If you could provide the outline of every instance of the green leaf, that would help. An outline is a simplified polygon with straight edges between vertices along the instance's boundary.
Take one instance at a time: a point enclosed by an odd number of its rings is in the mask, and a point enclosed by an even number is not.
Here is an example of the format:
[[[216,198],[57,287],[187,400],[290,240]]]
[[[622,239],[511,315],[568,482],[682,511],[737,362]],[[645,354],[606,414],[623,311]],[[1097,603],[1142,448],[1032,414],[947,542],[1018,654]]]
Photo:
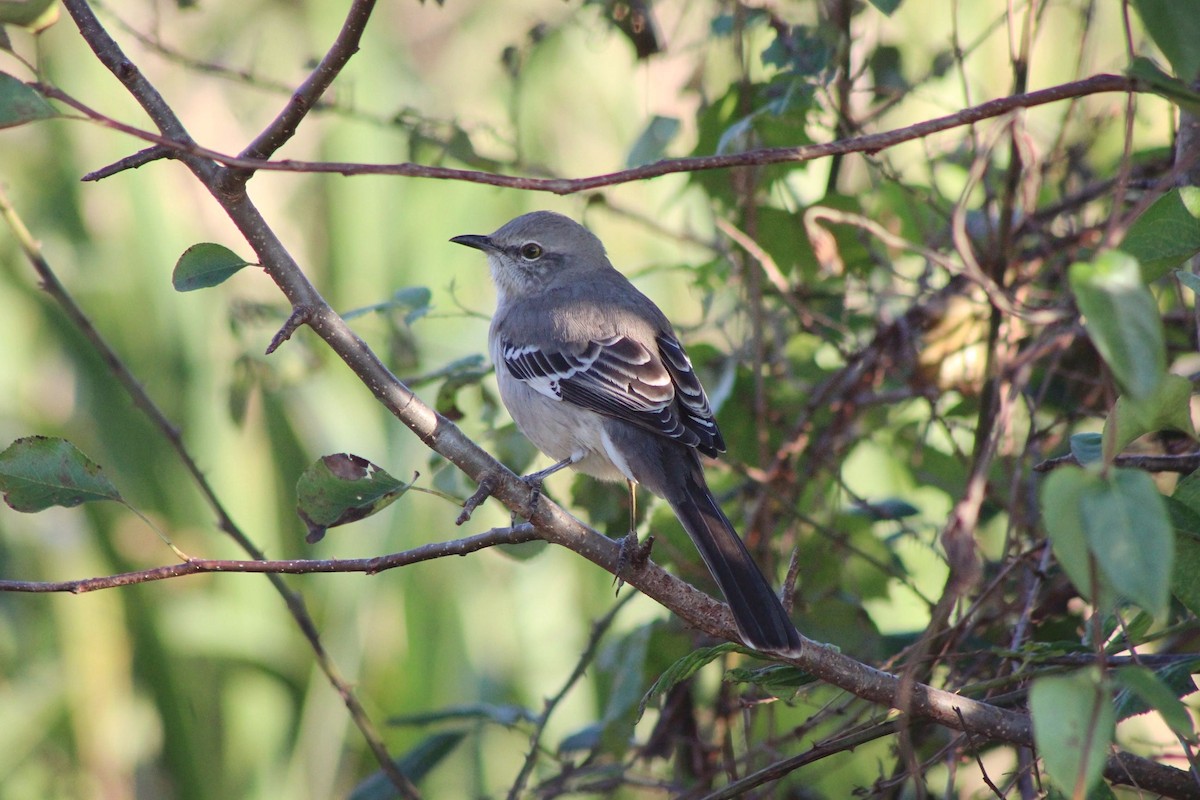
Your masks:
[[[1100,671],[1093,667],[1069,675],[1043,677],[1035,680],[1029,692],[1029,704],[1032,716],[1035,742],[1051,781],[1068,796],[1081,796],[1100,778],[1114,731],[1114,714]]]
[[[465,737],[465,731],[449,731],[434,734],[423,740],[402,756],[392,760],[399,771],[415,784],[419,782],[439,763],[456,748]],[[381,771],[377,771],[361,782],[354,788],[349,796],[350,800],[389,800],[400,796],[388,777]]]
[[[1174,535],[1163,499],[1150,475],[1138,470],[1114,469],[1083,487],[1079,496],[1084,530],[1089,547],[1106,578],[1117,591],[1153,614],[1161,614],[1167,606],[1174,553]]]
[[[218,285],[246,266],[251,264],[224,246],[213,243],[199,243],[188,248],[177,261],[172,276],[173,287],[180,293]]]
[[[1085,531],[1082,509],[1082,498],[1085,491],[1101,482],[1100,476],[1093,472],[1076,466],[1065,466],[1057,469],[1046,478],[1041,487],[1040,498],[1043,521],[1057,560],[1080,594],[1101,609],[1108,609],[1113,605],[1112,588],[1098,569],[1094,576],[1098,585],[1093,585],[1090,549]]]
[[[1150,709],[1157,711],[1175,734],[1194,743],[1197,739],[1190,715],[1186,707],[1177,695],[1149,669],[1139,666],[1128,666],[1116,669],[1114,676],[1123,689],[1116,699],[1117,720],[1122,720]],[[1134,696],[1142,702],[1136,704],[1130,701]]]
[[[1138,260],[1143,281],[1149,282],[1158,279],[1200,251],[1200,188],[1196,187],[1174,188],[1159,198],[1132,223],[1118,249]]]
[[[1175,503],[1171,506],[1173,512],[1172,517],[1176,527],[1175,556],[1171,580],[1171,592],[1192,613],[1200,616],[1200,582],[1197,578],[1200,574],[1200,526],[1195,525],[1196,519],[1193,513],[1191,530],[1181,530],[1173,509],[1181,504]]]
[[[1174,274],[1181,284],[1196,294],[1200,294],[1200,275],[1184,270],[1175,270]]]
[[[1179,375],[1167,374],[1152,394],[1140,400],[1124,395],[1120,397],[1105,422],[1103,436],[1104,441],[1103,452],[1115,455],[1136,439],[1145,434],[1165,430],[1176,430],[1196,439],[1196,432],[1191,419],[1190,404],[1192,385],[1189,380]]]
[[[730,652],[748,652],[739,646],[731,643],[723,643],[711,647],[698,649],[689,653],[675,662],[663,672],[643,697],[638,707],[637,718],[640,720],[648,704],[667,694],[671,689],[690,678],[702,668],[718,658]]]
[[[1078,262],[1070,266],[1070,284],[1084,318],[1084,325],[1094,345],[1125,391],[1139,400],[1153,393],[1166,372],[1164,339],[1160,316],[1154,298],[1142,281],[1137,261],[1127,254],[1111,251],[1101,255],[1093,263]]]
[[[727,682],[745,683],[754,685],[773,695],[794,695],[797,688],[817,682],[816,678],[809,672],[786,664],[774,664],[763,667],[752,668],[746,667],[738,667],[728,670],[725,676]]]
[[[897,498],[886,498],[881,500],[857,505],[852,508],[850,513],[863,515],[874,521],[892,521],[919,515],[920,510],[907,501]]]
[[[558,744],[557,752],[560,756],[575,753],[584,753],[593,751],[601,746],[603,727],[598,723],[592,723],[570,733],[563,737]]]
[[[1200,41],[1200,13],[1194,0],[1134,0],[1133,4],[1142,20],[1144,28],[1171,64],[1176,76],[1189,83],[1200,76],[1200,49],[1195,44]]]
[[[0,25],[10,24],[28,28],[38,33],[56,22],[59,16],[56,0],[1,0],[0,5]]]
[[[343,313],[342,317],[347,320],[370,313],[377,313],[395,310],[405,312],[404,323],[411,326],[411,324],[431,311],[432,291],[425,286],[412,286],[399,289],[386,301],[350,310]]]
[[[413,485],[403,483],[367,460],[355,455],[344,453],[324,456],[306,469],[297,482],[297,513],[309,529],[307,540],[311,544],[321,540],[328,528],[361,520],[384,509],[407,491]]]
[[[1176,532],[1176,551],[1171,583],[1172,592],[1179,601],[1194,614],[1200,615],[1200,565],[1200,472],[1194,472],[1179,480],[1171,497],[1165,498],[1173,527]]]
[[[891,16],[896,11],[902,0],[870,0],[872,6],[887,16]]]
[[[1185,476],[1178,482],[1172,495],[1172,499],[1182,504],[1200,518],[1200,471],[1195,471]],[[1200,537],[1200,529],[1194,529],[1195,533]]]
[[[511,728],[520,723],[532,723],[537,721],[538,715],[523,706],[505,704],[475,703],[476,704],[449,706],[434,711],[388,718],[388,724],[396,726],[421,726],[449,721],[459,721],[464,720],[496,723],[506,728]]]
[[[37,120],[55,117],[57,113],[42,94],[11,75],[0,71],[0,129],[16,126]]]
[[[0,489],[7,504],[15,510],[22,512],[38,512],[53,506],[73,507],[87,501],[102,500],[124,502],[116,488],[103,474],[101,467],[64,439],[39,436],[18,439],[0,454]]]
[[[605,753],[616,756],[626,753],[633,739],[634,728],[638,718],[639,703],[643,693],[645,669],[650,638],[654,624],[644,625],[613,641],[598,657],[596,665],[602,679],[604,703],[600,741]]]
[[[632,147],[627,158],[626,167],[632,168],[657,161],[664,157],[667,147],[676,136],[681,128],[680,119],[655,115],[640,135]]]
[[[1181,108],[1186,112],[1194,115],[1200,112],[1200,93],[1193,91],[1187,83],[1166,73],[1151,60],[1144,57],[1136,57],[1126,72],[1128,76],[1137,80],[1143,89],[1147,89]]]
[[[1070,451],[1081,466],[1101,461],[1103,452],[1102,445],[1102,435],[1094,432],[1073,434],[1069,440]]]
[[[464,417],[464,412],[458,407],[458,394],[460,390],[470,386],[478,387],[483,379],[491,372],[491,367],[484,364],[481,356],[473,356],[456,361],[457,369],[438,371],[444,379],[438,390],[435,405],[437,411],[452,421],[458,421]]]

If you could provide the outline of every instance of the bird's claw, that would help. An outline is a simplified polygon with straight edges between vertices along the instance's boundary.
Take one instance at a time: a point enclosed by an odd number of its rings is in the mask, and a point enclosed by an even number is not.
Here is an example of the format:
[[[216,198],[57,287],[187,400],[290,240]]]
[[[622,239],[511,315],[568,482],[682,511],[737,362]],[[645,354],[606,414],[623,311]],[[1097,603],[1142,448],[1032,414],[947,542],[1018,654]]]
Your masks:
[[[624,584],[624,577],[631,568],[636,571],[648,563],[654,540],[652,535],[647,537],[644,541],[639,541],[636,529],[631,529],[626,536],[621,539],[620,549],[614,579],[617,593]]]
[[[538,473],[530,475],[521,476],[520,480],[530,489],[530,494],[528,502],[531,514],[535,511],[542,495],[544,478]]]

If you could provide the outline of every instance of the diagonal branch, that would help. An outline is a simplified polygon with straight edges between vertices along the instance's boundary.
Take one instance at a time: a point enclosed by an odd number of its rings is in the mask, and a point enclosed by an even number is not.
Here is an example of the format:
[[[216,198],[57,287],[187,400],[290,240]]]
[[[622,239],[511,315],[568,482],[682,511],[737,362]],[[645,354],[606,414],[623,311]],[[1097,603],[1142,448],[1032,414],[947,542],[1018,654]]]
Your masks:
[[[245,159],[267,159],[293,136],[301,122],[336,78],[348,61],[358,51],[361,37],[375,5],[375,0],[354,0],[342,27],[333,44],[309,76],[292,95],[284,109],[239,155]],[[251,173],[243,173],[242,181],[249,178]]]
[[[615,575],[620,545],[596,533],[544,497],[532,505],[528,486],[403,385],[320,296],[243,190],[222,191],[223,174],[213,160],[232,168],[386,174],[455,179],[564,194],[678,172],[802,161],[835,154],[862,151],[872,152],[936,132],[1027,107],[1098,92],[1134,91],[1134,83],[1119,76],[1103,75],[1037,92],[995,100],[958,113],[898,130],[822,145],[764,150],[732,155],[663,161],[646,167],[573,181],[514,178],[479,172],[401,165],[349,165],[245,160],[203,153],[181,136],[168,146],[180,147],[178,156],[207,188],[253,248],[265,270],[294,305],[305,305],[309,327],[330,346],[382,403],[426,444],[477,481],[494,481],[493,495],[512,511],[528,519],[542,539],[569,548]],[[911,686],[905,707],[913,716],[992,740],[1024,745],[1033,743],[1029,716],[918,683]],[[650,562],[621,574],[626,581],[702,631],[724,639],[737,640],[729,609]],[[898,705],[899,679],[819,643],[806,639],[801,653],[788,661],[818,678],[872,702],[889,707]],[[165,134],[174,115],[145,96],[146,83],[95,20],[83,0],[63,0],[98,56],[139,100]],[[1186,772],[1124,754],[1108,776],[1178,797],[1196,797],[1198,792]]]
[[[24,253],[38,275],[42,287],[100,356],[134,403],[163,435],[216,515],[218,527],[233,539],[257,563],[265,563],[265,555],[241,529],[228,512],[187,448],[179,430],[153,400],[116,351],[105,339],[62,284],[4,193],[0,188],[0,212],[15,233]],[[346,704],[351,717],[388,776],[407,797],[420,796],[395,766],[374,726],[322,642],[317,628],[301,595],[291,589],[278,572],[264,570],[313,652],[318,666]],[[91,591],[86,588],[38,588],[32,584],[26,584],[33,588],[7,587],[12,591]],[[124,583],[143,582],[125,579]],[[108,588],[104,584],[91,588]],[[100,578],[101,583],[112,579]]]

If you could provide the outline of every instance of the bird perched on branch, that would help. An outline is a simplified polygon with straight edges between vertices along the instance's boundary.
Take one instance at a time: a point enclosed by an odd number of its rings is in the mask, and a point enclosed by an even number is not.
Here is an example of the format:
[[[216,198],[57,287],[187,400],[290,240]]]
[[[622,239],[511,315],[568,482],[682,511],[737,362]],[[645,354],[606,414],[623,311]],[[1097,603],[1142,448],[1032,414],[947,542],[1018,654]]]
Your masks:
[[[528,478],[536,482],[567,465],[599,479],[641,484],[670,504],[725,596],[744,642],[757,650],[798,652],[802,642],[780,601],[707,486],[698,454],[715,457],[726,448],[705,392],[671,326],[661,310],[612,266],[599,239],[584,227],[560,214],[541,210],[518,217],[489,235],[460,235],[450,240],[485,252],[499,297],[490,330],[489,344],[502,400],[521,431],[556,464]]]

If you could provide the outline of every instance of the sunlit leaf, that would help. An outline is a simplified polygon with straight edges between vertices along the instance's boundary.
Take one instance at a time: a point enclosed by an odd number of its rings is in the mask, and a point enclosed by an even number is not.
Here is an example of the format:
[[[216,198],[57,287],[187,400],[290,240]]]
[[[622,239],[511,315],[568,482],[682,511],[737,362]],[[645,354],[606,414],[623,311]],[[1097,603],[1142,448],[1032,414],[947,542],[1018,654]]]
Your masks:
[[[309,529],[307,540],[311,543],[319,542],[328,528],[357,521],[379,512],[400,497],[412,484],[405,484],[370,462],[356,455],[344,453],[324,456],[306,469],[297,482],[297,513]]]
[[[101,467],[64,439],[39,436],[18,439],[0,454],[0,489],[7,504],[15,510],[23,512],[38,512],[54,506],[72,507],[88,501],[101,500],[123,501],[118,491],[103,473]]]
[[[650,121],[632,147],[626,161],[626,167],[631,168],[655,162],[663,158],[667,147],[678,133],[681,127],[680,119],[655,115]]]
[[[1179,375],[1167,374],[1151,394],[1139,400],[1123,394],[1106,420],[1103,435],[1104,443],[1103,452],[1115,455],[1140,436],[1157,431],[1172,430],[1184,433],[1193,438],[1197,437],[1190,414],[1190,400],[1193,391],[1191,381]]]
[[[1120,250],[1132,256],[1139,262],[1142,278],[1148,282],[1158,279],[1200,251],[1200,188],[1196,187],[1174,188],[1159,198],[1133,222],[1120,246]]]
[[[1088,668],[1069,675],[1041,677],[1035,680],[1029,692],[1029,707],[1032,715],[1035,741],[1051,781],[1068,796],[1080,797],[1100,778],[1114,731],[1114,713],[1100,671],[1095,668]]]
[[[817,678],[807,671],[786,664],[773,664],[765,667],[751,668],[739,667],[728,670],[725,676],[725,681],[755,685],[772,694],[793,694],[797,688],[817,682]]]
[[[172,276],[172,284],[177,291],[185,292],[218,285],[251,263],[243,259],[224,246],[213,243],[199,243],[188,248],[177,261]]]
[[[1200,17],[1195,3],[1184,0],[1134,0],[1133,4],[1142,20],[1143,26],[1171,64],[1176,76],[1189,83],[1200,76],[1200,48],[1196,48],[1196,42],[1200,41]]]
[[[1123,688],[1116,700],[1116,719],[1120,720],[1152,709],[1158,712],[1175,734],[1192,742],[1196,741],[1196,732],[1188,710],[1178,695],[1151,670],[1138,666],[1127,666],[1115,670],[1114,677]],[[1141,702],[1134,704],[1132,700],[1135,696]],[[1186,679],[1191,683],[1190,674]],[[1193,683],[1190,690],[1195,688]]]
[[[0,25],[15,25],[28,28],[35,32],[40,32],[55,23],[59,17],[59,11],[57,5],[57,0],[0,0]]]
[[[1176,277],[1183,286],[1189,289],[1196,294],[1200,294],[1200,275],[1184,270],[1176,270],[1174,273]]]
[[[1125,391],[1137,399],[1145,398],[1154,392],[1166,372],[1164,341],[1161,319],[1153,297],[1142,281],[1137,261],[1127,254],[1111,251],[1101,255],[1093,263],[1079,262],[1071,265],[1069,273],[1070,284],[1084,318],[1084,325],[1094,345]]]
[[[58,114],[42,94],[11,75],[0,71],[0,128],[7,128],[42,119],[54,117]]]
[[[1135,57],[1126,72],[1128,76],[1137,80],[1143,90],[1148,90],[1176,105],[1186,112],[1192,114],[1200,113],[1200,92],[1196,92],[1185,82],[1164,72],[1156,63],[1146,57]]]

